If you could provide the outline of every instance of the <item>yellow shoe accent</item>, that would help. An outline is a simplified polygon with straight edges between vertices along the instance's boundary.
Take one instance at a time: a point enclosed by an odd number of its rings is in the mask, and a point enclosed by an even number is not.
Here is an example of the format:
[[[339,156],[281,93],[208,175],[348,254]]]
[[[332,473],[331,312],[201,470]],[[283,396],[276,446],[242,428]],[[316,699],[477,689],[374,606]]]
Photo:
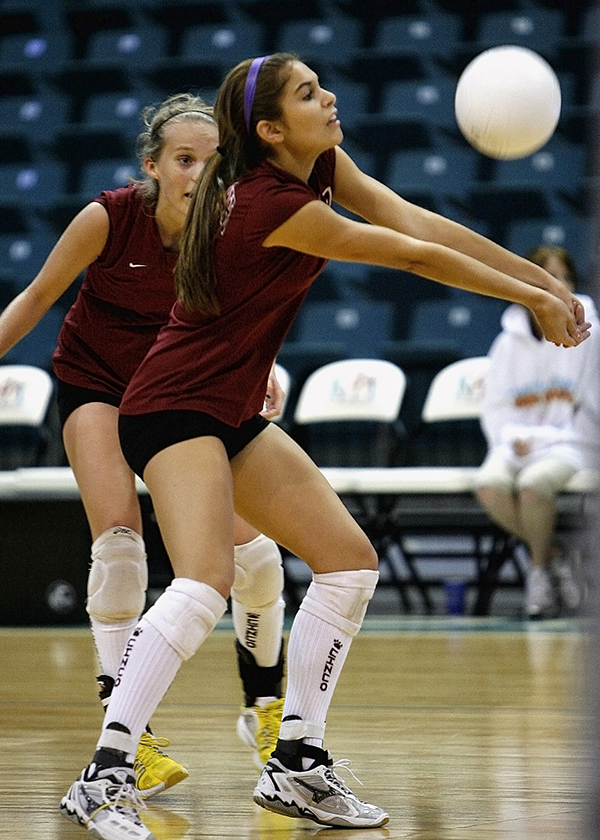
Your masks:
[[[258,720],[258,726],[256,734],[257,752],[262,765],[266,764],[276,747],[281,723],[284,703],[284,697],[267,704],[264,708],[255,707]]]
[[[284,703],[284,698],[280,698],[262,707],[255,705],[248,707],[242,707],[237,724],[237,733],[241,740],[254,750],[254,762],[258,768],[262,769],[270,757],[277,744]]]
[[[187,778],[189,773],[186,768],[166,755],[160,748],[169,746],[170,742],[168,738],[158,738],[145,731],[141,736],[134,763],[134,769],[137,776],[136,787],[143,799],[147,799]]]

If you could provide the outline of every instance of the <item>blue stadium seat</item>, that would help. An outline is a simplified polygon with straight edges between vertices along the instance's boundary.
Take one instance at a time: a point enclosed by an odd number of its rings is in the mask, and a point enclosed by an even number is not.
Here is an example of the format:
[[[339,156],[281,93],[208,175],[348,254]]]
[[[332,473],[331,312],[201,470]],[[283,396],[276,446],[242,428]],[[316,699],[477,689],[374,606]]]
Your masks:
[[[90,36],[87,47],[86,58],[90,61],[101,64],[105,63],[109,64],[122,63],[129,67],[140,68],[150,68],[167,55],[168,36],[165,30],[151,25],[142,27],[98,30]]]
[[[261,25],[256,22],[246,21],[242,23],[235,22],[208,24],[187,27],[182,34],[180,53],[180,57],[203,62],[216,63],[226,70],[243,60],[250,57],[263,54],[265,50],[264,31]]]
[[[512,184],[526,181],[530,181],[539,186],[551,189],[560,188],[574,191],[586,176],[588,157],[587,145],[563,141],[555,135],[549,142],[538,151],[526,157],[515,160],[503,160],[495,161],[493,179],[498,184]]]
[[[56,239],[49,233],[26,233],[22,234],[0,234],[0,259],[3,275],[11,279],[15,294],[27,285],[35,276],[43,264],[55,243]]]
[[[93,161],[85,165],[82,171],[78,192],[83,201],[89,201],[104,190],[112,190],[130,183],[132,178],[137,178],[141,177],[138,163],[133,156],[129,158],[122,158]]]
[[[545,8],[540,5],[521,11],[509,10],[488,11],[481,14],[476,35],[476,45],[482,49],[508,44],[526,47],[536,51],[541,51],[546,57],[554,55],[565,32],[565,13],[560,9]]]
[[[589,268],[591,256],[593,219],[574,216],[568,218],[562,215],[544,219],[522,220],[515,223],[508,228],[505,240],[502,244],[512,251],[523,256],[539,244],[555,245],[566,248],[573,257],[579,275],[585,280]]]
[[[25,204],[30,204],[40,207],[47,206],[66,190],[66,168],[64,164],[57,161],[49,160],[38,163],[11,163],[0,165],[0,200],[15,199]]]
[[[57,306],[52,306],[32,331],[27,335],[2,358],[6,364],[19,364],[30,365],[52,371],[52,356],[56,346],[58,334],[64,318],[64,311]]]
[[[362,30],[359,20],[337,14],[330,17],[287,21],[281,27],[276,39],[276,49],[280,51],[296,53],[310,64],[312,60],[322,65],[335,64],[346,64],[362,46]]]
[[[144,107],[162,100],[161,96],[149,91],[143,93],[136,90],[127,92],[106,92],[94,94],[89,97],[84,107],[83,114],[83,122],[90,124],[109,125],[130,135],[135,138],[144,128],[140,113]]]
[[[437,342],[447,343],[449,347],[456,348],[460,355],[465,357],[485,355],[488,351],[491,343],[500,330],[500,317],[506,306],[505,301],[458,291],[447,300],[420,301],[413,308],[409,330],[409,340],[416,343],[423,342],[429,345],[434,337]]]
[[[421,15],[409,14],[381,18],[376,28],[373,49],[377,52],[387,53],[402,52],[413,52],[423,55],[446,55],[452,47],[462,39],[463,18],[459,13],[430,12]]]
[[[297,333],[299,343],[329,342],[343,344],[346,357],[379,357],[382,345],[391,337],[393,317],[393,308],[388,302],[354,301],[338,301],[305,303],[298,316]]]
[[[456,128],[456,121],[454,107],[454,98],[456,87],[456,81],[448,75],[433,79],[411,80],[399,80],[393,81],[386,85],[383,92],[380,110],[386,114],[402,115],[411,119],[419,119],[436,126]]]
[[[58,69],[64,62],[73,57],[73,40],[70,32],[62,30],[39,33],[17,33],[4,35],[0,40],[0,67],[5,71],[9,68],[17,68],[21,70],[49,72]]]
[[[69,98],[63,94],[45,92],[38,94],[0,97],[0,132],[8,131],[23,136],[29,141],[39,142],[42,138],[46,142],[52,142],[56,132],[68,119],[70,104]]]
[[[512,184],[497,184],[493,181],[485,182],[481,181],[471,184],[465,197],[450,198],[456,209],[456,216],[452,213],[446,213],[459,221],[465,221],[471,227],[476,227],[478,222],[484,222],[487,228],[487,235],[496,241],[504,240],[508,226],[525,219],[547,219],[552,213],[554,201],[552,192],[530,180]]]
[[[431,191],[435,194],[441,194],[455,196],[463,196],[477,177],[477,157],[472,150],[453,148],[449,144],[439,149],[407,149],[395,153],[390,160],[386,181],[388,186],[400,194],[417,190]]]
[[[584,42],[588,44],[597,45],[600,37],[600,6],[596,3],[583,4],[585,7],[581,16],[579,36]]]

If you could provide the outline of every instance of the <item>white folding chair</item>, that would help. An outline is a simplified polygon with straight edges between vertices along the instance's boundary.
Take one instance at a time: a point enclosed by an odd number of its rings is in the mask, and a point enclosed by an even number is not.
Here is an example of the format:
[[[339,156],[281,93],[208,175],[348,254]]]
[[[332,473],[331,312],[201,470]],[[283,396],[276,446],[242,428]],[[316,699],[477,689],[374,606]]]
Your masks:
[[[43,369],[27,365],[2,365],[0,369],[0,462],[3,469],[38,465],[47,447],[49,434],[45,424],[53,392],[53,384],[50,374]]]
[[[430,385],[422,410],[422,420],[427,423],[450,420],[475,419],[480,416],[485,380],[489,364],[488,356],[478,356],[462,359],[450,364],[437,373]]]
[[[406,387],[406,376],[399,367],[388,361],[377,359],[348,359],[327,364],[313,372],[306,380],[299,395],[294,418],[296,423],[302,425],[318,422],[364,420],[385,423],[393,423],[397,420]]]

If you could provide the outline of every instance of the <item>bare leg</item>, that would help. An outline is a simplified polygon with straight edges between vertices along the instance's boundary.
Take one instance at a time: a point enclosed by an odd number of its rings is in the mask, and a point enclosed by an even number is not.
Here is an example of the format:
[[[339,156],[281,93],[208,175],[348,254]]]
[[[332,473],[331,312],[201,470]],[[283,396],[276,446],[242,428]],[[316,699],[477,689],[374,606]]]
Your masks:
[[[545,568],[549,565],[553,553],[556,512],[554,500],[542,495],[532,488],[526,487],[521,490],[519,497],[519,503],[520,517],[525,541],[529,547],[532,565]]]
[[[526,542],[526,536],[522,527],[521,516],[521,509],[518,497],[511,491],[492,486],[478,487],[476,492],[477,498],[495,523],[509,533]]]
[[[144,607],[147,573],[145,552],[141,537],[142,527],[141,513],[135,486],[135,477],[125,460],[120,447],[117,424],[118,412],[114,406],[102,403],[88,403],[77,408],[66,421],[63,432],[65,450],[79,487],[93,542],[89,594],[95,590],[95,578],[102,581],[101,590],[88,600],[88,610],[101,673],[115,679],[125,645]],[[122,533],[122,529],[130,529],[131,535]],[[120,532],[110,533],[112,528],[118,528]]]

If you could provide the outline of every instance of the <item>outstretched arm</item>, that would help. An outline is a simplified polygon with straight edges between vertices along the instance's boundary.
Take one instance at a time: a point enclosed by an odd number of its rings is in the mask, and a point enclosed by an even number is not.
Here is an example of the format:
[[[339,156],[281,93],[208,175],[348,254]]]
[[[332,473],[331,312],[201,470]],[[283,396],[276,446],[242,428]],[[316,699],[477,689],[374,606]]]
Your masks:
[[[347,219],[322,202],[316,200],[307,203],[267,237],[263,244],[267,247],[284,247],[328,259],[365,263],[401,269],[447,285],[523,304],[534,312],[547,339],[555,343],[570,346],[578,344],[584,336],[577,324],[574,313],[563,300],[546,290],[505,273],[473,257],[442,244],[415,238],[388,228]]]
[[[105,246],[109,231],[109,219],[105,208],[97,202],[92,202],[81,210],[68,226],[52,250],[39,272],[29,285],[11,301],[0,316],[0,358],[33,329],[52,305],[88,265],[97,258]]]
[[[406,201],[386,186],[362,172],[339,146],[336,151],[335,201],[373,224],[383,226],[425,241],[436,242],[463,253],[522,281],[546,290],[563,300],[573,310],[578,324],[584,325],[585,315],[583,307],[576,297],[559,281],[542,268],[502,247],[496,243],[458,223]]]

